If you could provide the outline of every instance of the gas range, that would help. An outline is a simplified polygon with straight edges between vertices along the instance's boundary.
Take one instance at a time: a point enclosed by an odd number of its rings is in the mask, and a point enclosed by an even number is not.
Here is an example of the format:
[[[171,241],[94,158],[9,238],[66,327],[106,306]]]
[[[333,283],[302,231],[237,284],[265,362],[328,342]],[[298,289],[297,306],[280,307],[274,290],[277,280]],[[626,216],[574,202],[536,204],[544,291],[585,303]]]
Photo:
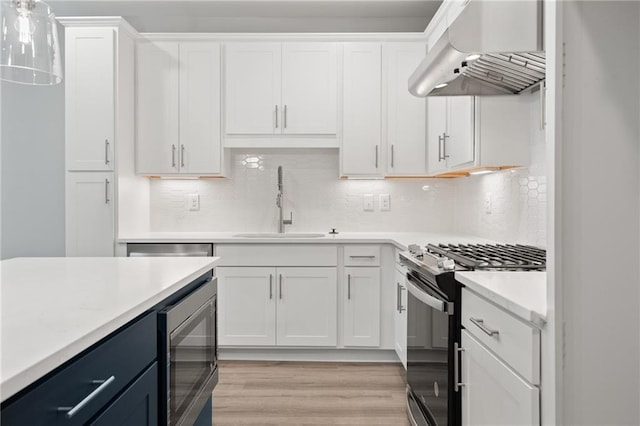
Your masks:
[[[441,244],[428,244],[423,247],[416,245],[410,245],[408,251],[400,254],[401,260],[409,266],[430,276],[434,276],[455,271],[489,270],[496,271],[546,271],[546,250],[532,246],[515,244]]]

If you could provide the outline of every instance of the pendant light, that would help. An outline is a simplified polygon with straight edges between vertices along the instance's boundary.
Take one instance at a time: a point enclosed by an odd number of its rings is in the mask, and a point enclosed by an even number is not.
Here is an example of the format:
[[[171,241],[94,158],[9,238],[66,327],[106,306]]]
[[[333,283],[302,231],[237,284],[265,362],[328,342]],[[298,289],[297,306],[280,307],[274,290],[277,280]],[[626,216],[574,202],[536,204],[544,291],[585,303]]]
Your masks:
[[[36,0],[2,0],[0,18],[0,79],[17,83],[32,85],[53,85],[62,82],[62,69],[56,19],[49,6],[44,1]]]

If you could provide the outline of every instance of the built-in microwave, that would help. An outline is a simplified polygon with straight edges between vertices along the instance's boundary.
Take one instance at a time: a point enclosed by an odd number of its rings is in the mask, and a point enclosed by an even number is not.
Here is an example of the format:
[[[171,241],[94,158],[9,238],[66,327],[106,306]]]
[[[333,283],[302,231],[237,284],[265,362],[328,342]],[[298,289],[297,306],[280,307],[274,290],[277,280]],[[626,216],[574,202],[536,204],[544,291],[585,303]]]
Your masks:
[[[209,399],[218,380],[216,327],[217,293],[216,278],[209,276],[203,284],[184,298],[168,306],[159,313],[159,322],[160,402],[160,424],[173,425],[192,425]]]

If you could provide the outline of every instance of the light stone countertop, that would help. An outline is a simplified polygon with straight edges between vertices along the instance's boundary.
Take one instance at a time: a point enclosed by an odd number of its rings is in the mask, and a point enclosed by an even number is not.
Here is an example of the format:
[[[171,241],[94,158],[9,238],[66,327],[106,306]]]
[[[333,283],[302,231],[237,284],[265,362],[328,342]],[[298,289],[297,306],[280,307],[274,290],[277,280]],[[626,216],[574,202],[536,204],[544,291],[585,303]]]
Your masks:
[[[470,271],[466,272],[456,272],[455,277],[460,282],[476,293],[490,300],[494,303],[526,321],[541,327],[545,324],[547,312],[546,289],[546,272],[534,271]]]
[[[0,402],[8,398],[165,299],[214,267],[218,261],[218,257],[150,258],[17,258],[0,262],[0,307]]]

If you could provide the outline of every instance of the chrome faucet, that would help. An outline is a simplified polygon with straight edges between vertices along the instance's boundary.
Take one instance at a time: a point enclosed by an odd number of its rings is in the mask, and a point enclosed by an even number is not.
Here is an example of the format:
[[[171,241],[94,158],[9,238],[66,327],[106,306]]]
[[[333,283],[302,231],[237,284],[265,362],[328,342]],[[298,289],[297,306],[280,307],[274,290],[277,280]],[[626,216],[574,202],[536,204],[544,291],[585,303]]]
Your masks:
[[[278,174],[277,182],[278,192],[276,200],[276,204],[279,209],[278,233],[284,233],[284,225],[290,225],[293,223],[292,218],[292,212],[290,212],[290,219],[284,219],[283,216],[283,170],[282,166],[278,166],[277,172]]]

